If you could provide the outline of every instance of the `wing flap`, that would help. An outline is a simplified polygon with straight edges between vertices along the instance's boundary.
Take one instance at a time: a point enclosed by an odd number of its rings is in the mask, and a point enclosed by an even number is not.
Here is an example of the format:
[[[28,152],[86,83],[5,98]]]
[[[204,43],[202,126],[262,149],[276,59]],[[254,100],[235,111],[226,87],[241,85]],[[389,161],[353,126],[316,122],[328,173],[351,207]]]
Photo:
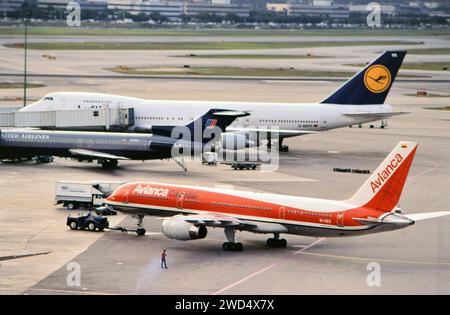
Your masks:
[[[222,215],[218,214],[197,214],[195,215],[191,215],[181,216],[180,218],[189,223],[197,225],[202,225],[216,227],[227,227],[231,226],[238,227],[251,227],[255,226],[254,224],[232,217]]]

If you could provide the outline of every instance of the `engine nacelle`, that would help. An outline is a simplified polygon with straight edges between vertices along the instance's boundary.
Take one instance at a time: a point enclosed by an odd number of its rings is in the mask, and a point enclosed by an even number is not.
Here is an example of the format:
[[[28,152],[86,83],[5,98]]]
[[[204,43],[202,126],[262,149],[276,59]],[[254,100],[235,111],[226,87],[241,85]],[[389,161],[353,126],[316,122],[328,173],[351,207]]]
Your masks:
[[[176,217],[172,218],[166,219],[162,222],[162,231],[165,236],[172,239],[185,241],[187,240],[204,239],[207,235],[207,228],[204,226],[196,226],[181,219]]]
[[[243,149],[256,146],[256,142],[251,140],[249,134],[241,133],[235,133],[230,132],[226,133],[222,133],[221,142],[221,147],[224,149],[232,150],[236,150]]]

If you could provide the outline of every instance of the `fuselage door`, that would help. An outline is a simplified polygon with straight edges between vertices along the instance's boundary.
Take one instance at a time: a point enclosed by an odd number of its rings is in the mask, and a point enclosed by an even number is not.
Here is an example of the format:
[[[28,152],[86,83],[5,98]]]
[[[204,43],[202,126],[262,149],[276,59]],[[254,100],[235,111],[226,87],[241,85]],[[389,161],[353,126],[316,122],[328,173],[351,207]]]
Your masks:
[[[322,129],[326,129],[327,127],[327,115],[323,114],[322,114],[320,119],[321,119],[319,123],[319,127]]]
[[[285,218],[285,214],[286,210],[285,207],[280,207],[279,210],[279,217],[280,219],[284,219]]]
[[[129,199],[130,189],[131,191],[130,187],[127,187],[123,197],[123,201],[124,203],[128,203],[129,201]]]
[[[183,209],[184,193],[180,193],[177,195],[177,199],[176,206],[178,209]]]
[[[344,217],[345,211],[339,211],[337,215],[337,226],[342,227],[344,226]]]

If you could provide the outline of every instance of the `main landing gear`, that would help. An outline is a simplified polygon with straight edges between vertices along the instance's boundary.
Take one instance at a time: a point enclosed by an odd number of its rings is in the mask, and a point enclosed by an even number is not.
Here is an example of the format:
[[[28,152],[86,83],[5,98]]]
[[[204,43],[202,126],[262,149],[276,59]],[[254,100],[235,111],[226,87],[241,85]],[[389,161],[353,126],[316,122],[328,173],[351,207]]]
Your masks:
[[[289,152],[289,146],[285,145],[283,145],[283,138],[281,138],[277,141],[272,141],[269,137],[267,147],[270,151],[272,147],[272,145],[278,145],[278,148],[279,152]]]
[[[144,215],[138,215],[137,217],[138,221],[137,226],[136,233],[138,236],[142,236],[145,235],[146,231],[142,226]]]
[[[118,161],[113,159],[109,159],[100,161],[98,162],[101,164],[103,169],[113,169],[117,167],[118,163]]]
[[[233,228],[225,228],[225,230],[224,231],[228,242],[223,243],[223,250],[226,251],[242,251],[243,249],[243,244],[239,242],[237,243],[235,243],[235,236],[236,230]]]
[[[280,138],[278,142],[279,150],[279,152],[289,152],[289,146],[285,145],[283,145],[283,140],[285,139],[281,138]]]
[[[287,242],[285,239],[281,239],[280,240],[278,233],[274,234],[274,238],[271,238],[267,239],[266,243],[268,247],[282,248],[286,248],[287,246]]]

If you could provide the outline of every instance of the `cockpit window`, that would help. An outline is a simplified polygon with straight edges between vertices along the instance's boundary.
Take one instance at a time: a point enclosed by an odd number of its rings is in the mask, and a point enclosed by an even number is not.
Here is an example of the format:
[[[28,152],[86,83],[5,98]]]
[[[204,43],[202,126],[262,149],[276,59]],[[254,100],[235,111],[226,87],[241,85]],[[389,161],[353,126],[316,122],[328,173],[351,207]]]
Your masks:
[[[44,100],[46,100],[53,101],[53,97],[46,96],[45,98],[44,96]]]

